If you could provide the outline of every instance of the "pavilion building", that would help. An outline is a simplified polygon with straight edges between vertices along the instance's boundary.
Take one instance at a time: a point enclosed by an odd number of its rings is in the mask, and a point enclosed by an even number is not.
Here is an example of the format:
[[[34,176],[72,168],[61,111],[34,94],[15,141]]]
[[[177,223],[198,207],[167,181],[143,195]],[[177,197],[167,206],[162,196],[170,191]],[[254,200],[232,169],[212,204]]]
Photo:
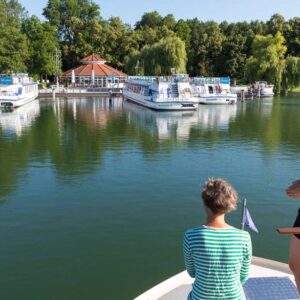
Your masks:
[[[126,74],[106,64],[106,61],[98,55],[94,54],[86,57],[81,60],[81,65],[65,72],[61,78],[68,86],[77,87],[84,87],[107,88],[118,89],[123,88],[125,80],[128,76]]]

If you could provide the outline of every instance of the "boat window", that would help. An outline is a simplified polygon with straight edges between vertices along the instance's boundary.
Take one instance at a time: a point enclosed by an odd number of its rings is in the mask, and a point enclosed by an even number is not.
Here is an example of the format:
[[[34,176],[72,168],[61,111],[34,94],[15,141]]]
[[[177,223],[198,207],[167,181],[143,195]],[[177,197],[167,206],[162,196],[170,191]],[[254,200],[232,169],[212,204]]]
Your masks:
[[[213,86],[208,86],[209,94],[213,94]]]

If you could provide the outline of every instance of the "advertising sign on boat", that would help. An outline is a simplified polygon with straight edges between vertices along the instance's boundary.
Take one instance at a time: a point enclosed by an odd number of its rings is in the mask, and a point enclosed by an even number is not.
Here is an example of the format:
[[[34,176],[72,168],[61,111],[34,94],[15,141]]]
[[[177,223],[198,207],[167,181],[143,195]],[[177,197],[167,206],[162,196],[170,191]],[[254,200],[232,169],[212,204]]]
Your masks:
[[[0,77],[0,84],[7,85],[9,85],[13,83],[12,80],[12,78],[10,77]]]

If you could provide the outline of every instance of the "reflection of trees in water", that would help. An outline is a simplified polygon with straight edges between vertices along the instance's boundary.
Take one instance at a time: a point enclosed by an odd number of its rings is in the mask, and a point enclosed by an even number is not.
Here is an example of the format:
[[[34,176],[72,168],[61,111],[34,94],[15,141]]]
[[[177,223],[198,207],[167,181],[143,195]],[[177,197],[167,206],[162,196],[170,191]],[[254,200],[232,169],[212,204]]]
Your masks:
[[[154,112],[146,110],[139,112],[117,109],[111,109],[78,104],[74,110],[74,106],[67,103],[62,103],[59,109],[52,104],[43,105],[40,114],[25,134],[14,138],[3,138],[4,133],[0,128],[0,195],[5,195],[10,193],[15,189],[19,179],[23,176],[31,161],[43,163],[50,162],[55,169],[58,177],[62,179],[78,180],[78,176],[87,173],[91,173],[98,169],[106,151],[111,151],[118,155],[124,147],[140,147],[144,155],[170,154],[179,144],[194,147],[205,147],[233,141],[243,144],[254,142],[259,144],[267,150],[274,150],[281,146],[296,154],[300,148],[300,120],[299,116],[300,106],[293,102],[275,100],[273,104],[262,101],[239,106],[236,114],[232,115],[220,124],[218,120],[224,120],[224,116],[217,115],[212,106],[205,113],[205,117],[199,113],[182,116],[158,114]],[[206,118],[211,116],[210,111],[215,114],[217,119],[210,120],[207,127],[203,122]],[[166,120],[167,125],[163,124]]]
[[[279,147],[283,147],[291,151],[297,152],[300,148],[300,141],[299,137],[300,133],[300,120],[299,115],[300,111],[300,107],[297,99],[275,98],[274,101],[267,99],[263,99],[250,105],[246,105],[244,111],[238,114],[236,120],[230,124],[229,130],[229,134],[234,140],[244,142],[258,142],[265,148],[268,150],[275,150]],[[285,103],[289,103],[292,105],[285,105]]]

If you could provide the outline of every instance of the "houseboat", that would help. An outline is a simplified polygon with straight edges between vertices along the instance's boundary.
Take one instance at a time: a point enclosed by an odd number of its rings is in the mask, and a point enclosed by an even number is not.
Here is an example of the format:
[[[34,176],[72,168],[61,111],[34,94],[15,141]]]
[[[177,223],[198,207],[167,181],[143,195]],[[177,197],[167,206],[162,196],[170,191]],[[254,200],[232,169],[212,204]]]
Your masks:
[[[230,92],[230,79],[227,77],[214,78],[204,77],[194,77],[191,82],[192,92],[193,90],[193,96],[197,98],[200,104],[237,104],[237,94]]]
[[[123,95],[126,101],[127,100],[146,107],[154,110],[165,111],[194,110],[198,107],[198,99],[193,96],[188,76],[184,75],[176,75],[171,77],[153,77],[149,76],[145,77],[129,77],[125,82],[125,87],[123,91]]]
[[[14,107],[18,107],[23,105],[37,98],[38,94],[38,84],[32,81],[28,74],[21,73],[16,74],[12,74],[11,76],[0,76],[0,107],[3,108]]]

